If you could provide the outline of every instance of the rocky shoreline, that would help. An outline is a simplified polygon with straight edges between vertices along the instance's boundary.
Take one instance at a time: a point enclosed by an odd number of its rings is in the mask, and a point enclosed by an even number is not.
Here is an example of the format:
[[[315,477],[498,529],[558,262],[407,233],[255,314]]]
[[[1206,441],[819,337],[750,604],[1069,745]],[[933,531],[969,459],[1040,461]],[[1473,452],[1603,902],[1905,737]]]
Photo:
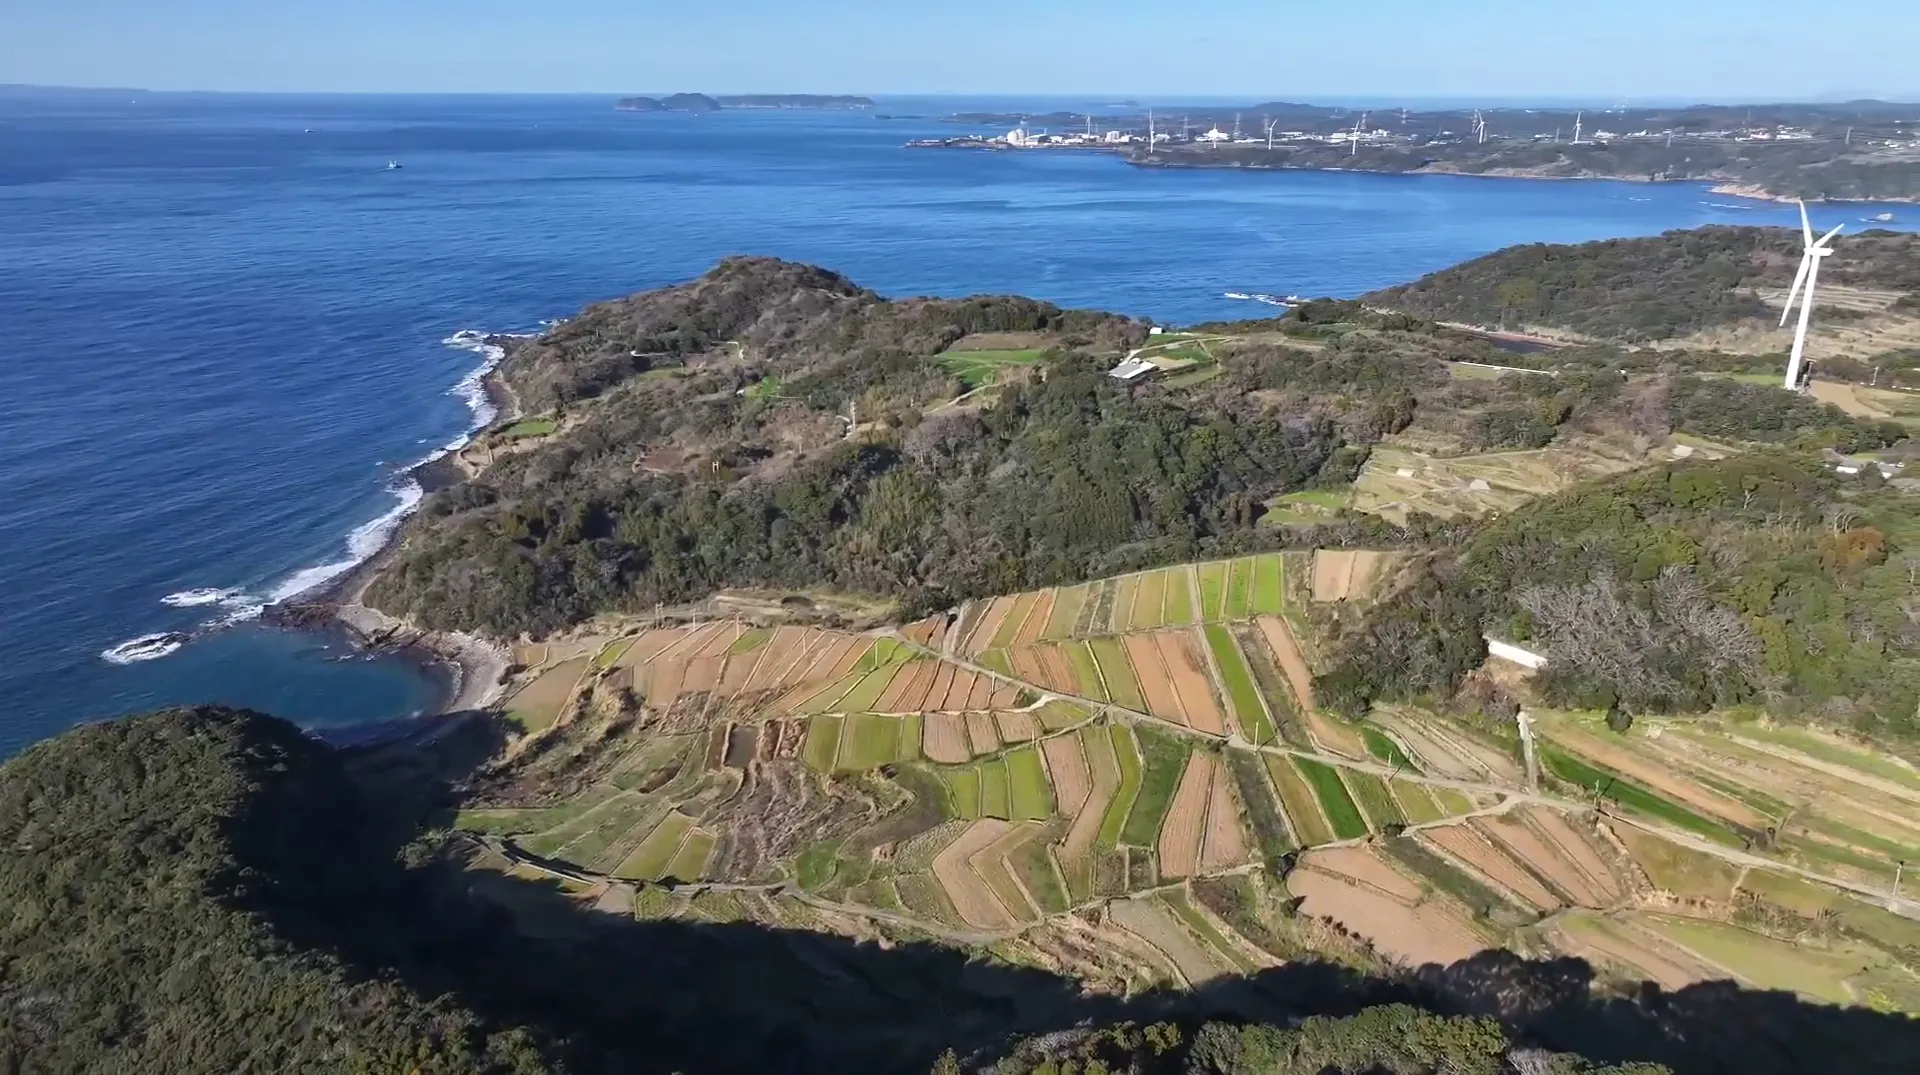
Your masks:
[[[477,635],[427,629],[365,604],[365,592],[394,556],[404,538],[406,526],[396,527],[385,548],[325,587],[293,603],[268,609],[263,621],[285,628],[344,632],[353,645],[364,651],[389,653],[417,663],[441,688],[441,696],[429,716],[443,717],[488,710],[502,701],[513,658],[507,645]],[[413,468],[410,475],[429,496],[471,476],[458,450]],[[497,413],[495,420],[472,434],[475,440],[489,430],[511,424],[519,418],[516,400],[492,371],[482,379],[482,387]]]

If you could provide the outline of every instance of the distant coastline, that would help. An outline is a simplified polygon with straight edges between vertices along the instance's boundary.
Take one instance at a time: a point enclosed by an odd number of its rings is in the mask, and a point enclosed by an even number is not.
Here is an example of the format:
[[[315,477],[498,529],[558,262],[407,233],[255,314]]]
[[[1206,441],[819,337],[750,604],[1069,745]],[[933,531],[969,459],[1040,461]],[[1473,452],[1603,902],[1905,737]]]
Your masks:
[[[865,110],[877,106],[871,98],[851,95],[777,94],[711,95],[697,93],[677,93],[663,97],[635,96],[619,98],[614,105],[615,110],[639,112],[711,112],[725,110]]]

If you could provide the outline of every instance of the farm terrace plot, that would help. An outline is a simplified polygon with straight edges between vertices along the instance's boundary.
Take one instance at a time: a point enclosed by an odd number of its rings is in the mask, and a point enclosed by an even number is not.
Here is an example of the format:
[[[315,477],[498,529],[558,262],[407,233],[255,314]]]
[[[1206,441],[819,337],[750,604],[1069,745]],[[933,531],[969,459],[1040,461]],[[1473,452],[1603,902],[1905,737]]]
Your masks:
[[[1328,920],[1371,943],[1381,954],[1412,967],[1430,963],[1451,964],[1489,947],[1489,939],[1475,927],[1469,916],[1444,897],[1428,893],[1423,885],[1368,848],[1345,848],[1307,852],[1286,879],[1287,889],[1302,900],[1299,913]]]
[[[1377,514],[1400,524],[1414,511],[1447,518],[1508,511],[1534,498],[1566,489],[1579,482],[1628,470],[1639,464],[1625,453],[1603,454],[1598,447],[1552,447],[1535,451],[1507,452],[1440,458],[1384,445],[1376,446],[1354,484],[1353,509]]]

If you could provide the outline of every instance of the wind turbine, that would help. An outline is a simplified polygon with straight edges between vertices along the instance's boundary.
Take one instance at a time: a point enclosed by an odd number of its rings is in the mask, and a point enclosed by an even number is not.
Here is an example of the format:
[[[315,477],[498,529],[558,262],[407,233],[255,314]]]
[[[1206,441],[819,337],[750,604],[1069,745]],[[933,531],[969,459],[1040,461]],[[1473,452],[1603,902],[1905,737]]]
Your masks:
[[[1272,149],[1273,134],[1275,127],[1276,121],[1268,117],[1264,123],[1266,134],[1266,147],[1269,153]]]
[[[1780,326],[1784,327],[1797,297],[1800,302],[1800,312],[1784,386],[1789,391],[1799,391],[1806,335],[1812,309],[1819,262],[1833,252],[1826,244],[1845,226],[1839,224],[1816,241],[1803,201],[1799,201],[1804,251],[1780,321]]]

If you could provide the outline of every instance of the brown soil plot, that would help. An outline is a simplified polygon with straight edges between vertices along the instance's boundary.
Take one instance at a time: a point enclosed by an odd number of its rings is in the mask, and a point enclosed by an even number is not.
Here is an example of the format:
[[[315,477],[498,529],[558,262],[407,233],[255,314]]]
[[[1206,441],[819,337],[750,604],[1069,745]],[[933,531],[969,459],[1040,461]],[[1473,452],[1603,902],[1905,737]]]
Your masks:
[[[1005,929],[1014,926],[1013,917],[968,863],[971,858],[1005,836],[1013,827],[1010,823],[994,819],[985,819],[972,823],[960,837],[943,849],[933,860],[932,871],[964,922],[979,929]]]
[[[1563,852],[1588,880],[1589,888],[1600,901],[1598,906],[1608,906],[1622,899],[1628,894],[1617,870],[1611,865],[1598,845],[1599,837],[1588,830],[1585,822],[1576,822],[1555,810],[1539,809],[1526,812],[1527,819],[1543,833],[1546,839]]]
[[[1108,915],[1114,923],[1166,955],[1177,967],[1180,974],[1189,985],[1196,985],[1234,973],[1235,969],[1228,958],[1201,945],[1170,913],[1150,898],[1113,900],[1108,906]]]
[[[1359,600],[1370,597],[1387,572],[1398,559],[1394,554],[1374,551],[1355,551],[1348,584],[1348,599]]]
[[[995,686],[987,708],[998,710],[1013,709],[1019,706],[1020,688],[1008,685]]]
[[[1050,618],[1056,599],[1056,590],[1046,590],[1041,592],[1022,624],[1015,639],[1015,645],[1031,645],[1039,641]]]
[[[1562,726],[1553,729],[1550,737],[1606,768],[1663,795],[1708,814],[1736,824],[1758,829],[1766,828],[1771,822],[1743,803],[1691,781],[1679,778],[1670,770],[1635,753],[1577,728]]]
[[[637,667],[647,663],[656,657],[679,637],[678,632],[667,629],[652,629],[642,633],[616,663],[626,667]]]
[[[1213,787],[1208,807],[1206,829],[1200,861],[1201,869],[1208,872],[1226,869],[1241,864],[1250,857],[1232,776],[1224,764],[1216,764]]]
[[[1065,650],[1061,645],[1048,645],[1036,648],[1047,678],[1043,682],[1052,690],[1066,695],[1079,696],[1088,694],[1090,689],[1080,684]],[[1092,696],[1099,697],[1096,691]]]
[[[939,662],[928,660],[917,660],[909,662],[901,668],[874,704],[874,712],[899,713],[916,711],[920,708],[919,701],[925,695],[928,680],[938,672]]]
[[[1016,710],[999,712],[995,716],[1002,743],[1024,742],[1039,738],[1040,730],[1033,715],[1025,711]]]
[[[1119,786],[1119,770],[1110,733],[1105,725],[1081,729],[1069,738],[1077,740],[1088,765],[1091,789],[1082,809],[1073,815],[1071,827],[1062,847],[1062,856],[1068,859],[1077,859],[1086,855],[1093,849],[1105,812]]]
[[[1159,835],[1157,846],[1162,877],[1171,879],[1190,877],[1197,872],[1206,811],[1213,785],[1214,759],[1203,751],[1195,751],[1189,756]]]
[[[696,655],[703,658],[717,658],[725,656],[728,650],[746,630],[745,625],[737,622],[715,623],[699,642]]]
[[[1060,812],[1068,816],[1076,816],[1085,804],[1092,791],[1091,773],[1077,735],[1063,735],[1044,740],[1041,746]]]
[[[977,674],[969,670],[956,668],[952,682],[942,698],[936,699],[929,695],[924,708],[946,711],[960,711],[966,709],[979,681]]]
[[[1010,827],[1008,832],[969,859],[969,865],[999,900],[1002,906],[1018,919],[1033,920],[1043,917],[1013,874],[1008,863],[1008,856],[1018,851],[1029,841],[1037,837],[1040,831],[1038,826],[1022,823]]]
[[[1174,693],[1172,684],[1165,672],[1165,666],[1153,637],[1148,635],[1129,635],[1123,637],[1130,663],[1133,667],[1149,712],[1164,719],[1185,723],[1185,716]]]
[[[945,708],[941,703],[947,699],[947,689],[954,684],[954,675],[961,669],[943,660],[933,675],[933,683],[927,686],[927,690],[920,700],[921,708]]]
[[[1604,919],[1571,914],[1560,923],[1555,936],[1562,950],[1593,963],[1610,964],[1654,981],[1667,990],[1679,990],[1693,983],[1723,976],[1698,967],[1679,953],[1655,946],[1654,942]]]
[[[717,686],[723,660],[719,658],[702,656],[688,661],[681,691],[682,695],[711,691]]]
[[[965,724],[973,755],[981,755],[996,752],[1000,747],[1000,742],[992,713],[975,711],[965,714]]]
[[[1472,956],[1487,946],[1464,920],[1435,903],[1411,907],[1369,889],[1311,869],[1295,870],[1286,879],[1287,888],[1302,900],[1301,913],[1333,921],[1347,931],[1370,941],[1378,952],[1412,967],[1431,963],[1450,964]]]
[[[1536,830],[1514,816],[1478,819],[1475,824],[1480,830],[1496,839],[1550,882],[1567,899],[1580,906],[1603,908],[1610,902],[1606,893],[1593,883],[1560,849],[1553,846]]]
[[[1049,689],[1053,689],[1047,681],[1048,671],[1042,662],[1038,649],[1033,646],[1009,651],[1008,656],[1016,678],[1024,682]]]
[[[726,657],[717,688],[724,697],[732,697],[746,686],[756,668],[765,655],[763,646],[760,651]]]
[[[651,667],[648,681],[642,691],[647,704],[657,709],[663,709],[671,705],[683,691],[683,681],[686,670],[685,662],[675,657],[658,661]]]
[[[1419,838],[1468,866],[1496,889],[1541,912],[1550,912],[1560,908],[1561,902],[1539,882],[1502,854],[1478,832],[1461,824],[1422,831]]]
[[[1419,884],[1393,867],[1372,850],[1360,847],[1338,847],[1311,850],[1301,857],[1301,865],[1337,875],[1348,881],[1364,885],[1392,898],[1411,904],[1419,901],[1423,893]]]
[[[1323,550],[1314,552],[1312,579],[1312,597],[1315,602],[1329,602],[1347,600],[1353,568],[1353,553],[1343,550]]]
[[[997,683],[989,676],[975,673],[970,691],[966,697],[957,704],[951,705],[953,709],[958,710],[995,708],[993,701]]]
[[[971,757],[965,717],[955,713],[930,713],[923,720],[923,752],[932,761],[948,764],[959,764],[968,761]]]
[[[1382,710],[1376,712],[1369,718],[1392,732],[1419,763],[1422,769],[1439,776],[1460,780],[1477,780],[1485,775],[1484,770],[1447,747],[1443,742],[1428,735],[1424,727],[1417,723],[1400,719],[1397,715]]]
[[[964,652],[971,657],[975,657],[989,647],[1005,618],[1016,602],[1013,596],[1001,596],[994,599],[976,623],[969,638],[964,640]]]
[[[1224,720],[1214,698],[1205,660],[1198,651],[1195,640],[1189,632],[1163,632],[1154,636],[1188,725],[1196,730],[1218,735],[1225,735]]]
[[[770,689],[783,683],[783,675],[803,650],[807,641],[807,632],[801,628],[783,626],[775,630],[766,645],[762,647],[763,659],[755,668],[745,685],[744,690],[757,691]]]
[[[1297,710],[1304,713],[1313,708],[1312,674],[1298,645],[1285,621],[1273,616],[1257,617],[1258,626],[1282,669],[1293,692]]]

